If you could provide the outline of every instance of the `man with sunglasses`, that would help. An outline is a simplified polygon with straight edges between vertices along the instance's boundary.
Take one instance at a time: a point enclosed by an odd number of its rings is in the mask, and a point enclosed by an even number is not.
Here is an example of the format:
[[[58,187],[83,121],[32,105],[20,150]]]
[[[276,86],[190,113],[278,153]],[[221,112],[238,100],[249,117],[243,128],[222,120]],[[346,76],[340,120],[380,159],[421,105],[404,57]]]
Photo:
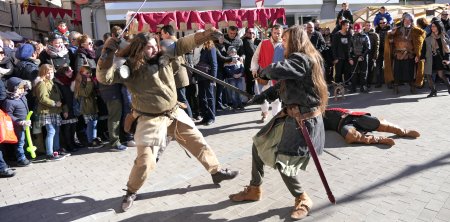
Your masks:
[[[375,16],[373,23],[375,27],[379,25],[379,23],[382,21],[383,17],[390,26],[393,22],[393,19],[389,12],[387,12],[385,7],[383,6],[381,6],[378,13]]]
[[[449,14],[448,10],[444,10],[441,14],[441,20],[444,25],[444,27],[446,31],[446,32],[450,30],[450,21]]]

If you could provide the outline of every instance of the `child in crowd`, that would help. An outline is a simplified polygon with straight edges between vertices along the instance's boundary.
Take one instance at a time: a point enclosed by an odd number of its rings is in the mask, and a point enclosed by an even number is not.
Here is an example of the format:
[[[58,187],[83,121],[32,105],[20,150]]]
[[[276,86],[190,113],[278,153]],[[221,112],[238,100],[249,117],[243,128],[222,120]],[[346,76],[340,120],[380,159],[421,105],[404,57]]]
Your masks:
[[[78,75],[76,76],[75,83],[75,87],[74,91],[75,99],[78,99],[80,104],[80,111],[83,116],[85,121],[87,125],[87,130],[88,148],[99,148],[103,146],[100,139],[97,136],[98,107],[96,101],[96,96],[97,96],[95,88],[97,84],[92,76],[92,71],[90,67],[86,66],[82,66],[79,71]]]
[[[77,119],[74,113],[74,108],[73,110],[74,102],[74,95],[73,88],[71,88],[73,80],[73,73],[72,69],[68,66],[63,66],[57,70],[54,82],[58,87],[62,94],[63,99],[64,103],[68,108],[68,116],[62,116],[61,129],[63,139],[60,144],[69,152],[75,152],[78,150],[76,146],[75,139],[75,135]]]
[[[224,64],[224,70],[226,81],[230,84],[242,90],[244,90],[245,81],[244,78],[243,74],[244,70],[244,67],[237,54],[237,51],[235,47],[230,46],[227,51],[229,58],[230,56],[233,60]],[[229,97],[232,98],[233,108],[234,110],[239,109],[243,110],[245,108],[244,107],[242,103],[241,97],[239,93],[229,90]]]
[[[18,140],[17,144],[15,144],[15,150],[17,162],[17,166],[22,167],[29,166],[31,162],[26,158],[24,151],[25,140],[25,136],[24,127],[31,125],[31,121],[25,119],[29,111],[27,103],[26,95],[26,91],[31,88],[31,82],[26,80],[21,79],[16,77],[12,77],[6,81],[7,95],[5,100],[2,105],[2,109],[10,116],[13,122],[14,126],[14,130]]]
[[[62,119],[59,113],[63,113],[63,116],[68,116],[68,107],[62,103],[62,95],[60,89],[53,83],[54,73],[54,69],[52,65],[48,64],[43,64],[39,70],[38,78],[36,79],[35,94],[38,102],[37,109],[37,113],[39,116],[37,127],[45,126],[47,131],[47,135],[45,139],[46,153],[48,161],[56,161],[62,159],[70,154],[60,150],[60,140],[59,136],[61,123]]]

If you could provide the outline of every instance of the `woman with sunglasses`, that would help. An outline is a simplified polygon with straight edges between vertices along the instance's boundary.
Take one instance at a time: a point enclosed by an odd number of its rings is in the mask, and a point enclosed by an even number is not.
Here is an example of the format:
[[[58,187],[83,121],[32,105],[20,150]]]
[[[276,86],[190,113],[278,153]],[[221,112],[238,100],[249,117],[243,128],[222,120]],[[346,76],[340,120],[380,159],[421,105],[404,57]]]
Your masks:
[[[68,65],[70,65],[70,61],[69,57],[68,50],[63,43],[63,39],[62,35],[54,34],[49,37],[49,39],[48,44],[46,48],[39,56],[40,62],[41,60],[40,66],[44,64],[49,64],[51,65],[57,70],[61,67]]]
[[[86,120],[92,119],[96,121],[98,120],[98,124],[95,124],[95,126],[89,126],[88,124],[88,129],[94,128],[100,132],[107,132],[106,118],[107,120],[107,108],[105,103],[99,95],[99,85],[96,78],[96,69],[97,65],[95,60],[96,56],[94,48],[93,41],[87,34],[82,34],[78,39],[78,48],[76,53],[75,68],[74,72],[78,75],[80,75],[82,66],[89,67],[89,69],[92,77],[92,81],[94,89],[95,96],[98,107],[98,116],[90,118],[85,118],[86,123],[91,122]],[[102,138],[105,139],[105,136],[99,133],[99,137],[93,138],[95,142],[90,141],[88,136],[88,144],[87,144],[89,148],[98,148],[103,146]]]

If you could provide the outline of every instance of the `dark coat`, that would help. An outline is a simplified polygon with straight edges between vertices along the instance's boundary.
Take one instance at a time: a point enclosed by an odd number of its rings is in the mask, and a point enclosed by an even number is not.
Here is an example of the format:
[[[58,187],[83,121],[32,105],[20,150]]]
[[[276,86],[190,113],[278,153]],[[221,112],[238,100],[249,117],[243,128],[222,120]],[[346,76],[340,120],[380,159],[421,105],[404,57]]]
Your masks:
[[[4,74],[3,75],[7,76],[12,74],[14,71],[14,62],[12,58],[10,57],[3,57],[5,58],[1,61],[0,62],[0,67],[6,69],[10,69],[10,71]]]
[[[40,53],[39,58],[41,62],[40,65],[47,64],[53,65],[55,68],[56,71],[59,67],[66,66],[64,65],[70,66],[70,60],[69,55],[68,53],[61,57],[58,57],[52,58],[45,50]]]
[[[17,122],[25,120],[27,115],[29,111],[27,103],[27,100],[25,96],[21,96],[20,98],[15,99],[8,97],[6,98],[1,106],[2,110],[6,112],[11,118],[13,122],[15,127],[21,126]],[[18,78],[11,78],[8,82],[8,91],[12,92],[16,90],[17,86],[23,82],[24,81]]]
[[[317,31],[313,31],[311,36],[310,39],[311,42],[318,51],[321,52],[325,50],[327,46],[326,45],[325,41],[321,33]]]
[[[59,89],[60,93],[61,91],[62,99],[62,103],[67,106],[68,115],[67,119],[71,119],[76,118],[74,114],[74,108],[73,110],[74,104],[74,94],[70,87],[70,85],[65,85],[60,81],[56,78],[55,78],[54,82]],[[63,119],[64,119],[63,115],[61,115]]]
[[[38,76],[39,68],[39,64],[38,60],[33,60],[29,59],[27,60],[22,60],[17,63],[14,71],[13,76],[24,80],[28,80],[32,82],[33,83],[37,77]]]
[[[380,41],[379,36],[377,33],[376,34],[374,29],[369,30],[369,32],[366,32],[366,35],[368,35],[370,42],[370,48],[369,59],[377,59],[379,54],[379,43]]]
[[[202,63],[210,66],[210,70],[208,74],[214,77],[217,77],[217,68],[218,70],[217,55],[216,48],[214,47],[210,49],[202,49],[201,51],[199,63]],[[208,80],[200,76],[198,76],[198,80]]]
[[[338,14],[336,21],[336,25],[338,24],[339,20],[340,17],[344,17],[346,19],[350,21],[350,24],[354,24],[353,15],[350,9],[344,11],[342,8],[341,10]]]

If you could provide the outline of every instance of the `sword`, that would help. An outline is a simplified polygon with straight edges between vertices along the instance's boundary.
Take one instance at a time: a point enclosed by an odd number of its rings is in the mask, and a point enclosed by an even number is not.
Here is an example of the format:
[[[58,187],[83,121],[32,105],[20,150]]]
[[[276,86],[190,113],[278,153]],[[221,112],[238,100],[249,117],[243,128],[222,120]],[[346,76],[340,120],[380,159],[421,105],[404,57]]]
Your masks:
[[[308,147],[308,149],[313,159],[318,172],[326,191],[329,199],[331,203],[335,204],[336,202],[335,198],[328,184],[327,180],[323,171],[321,165],[314,147],[311,140],[310,135],[307,129],[303,120],[300,120],[300,123],[297,119],[297,123],[298,121],[300,126],[300,131],[301,131],[304,137]]]
[[[230,84],[225,82],[197,69],[189,66],[185,64],[182,64],[182,66],[193,72],[194,72],[207,79],[217,83],[223,86],[228,89],[230,89],[240,94],[245,96],[250,99],[251,98],[254,96]]]
[[[315,165],[317,169],[322,182],[327,193],[329,199],[331,203],[335,204],[336,202],[335,198],[329,186],[319,160],[313,144],[312,143],[309,132],[305,125],[304,120],[300,118],[301,116],[299,109],[298,108],[294,111],[294,115],[297,122],[299,126],[300,132],[304,137],[305,140],[307,144],[308,149],[314,161]]]

